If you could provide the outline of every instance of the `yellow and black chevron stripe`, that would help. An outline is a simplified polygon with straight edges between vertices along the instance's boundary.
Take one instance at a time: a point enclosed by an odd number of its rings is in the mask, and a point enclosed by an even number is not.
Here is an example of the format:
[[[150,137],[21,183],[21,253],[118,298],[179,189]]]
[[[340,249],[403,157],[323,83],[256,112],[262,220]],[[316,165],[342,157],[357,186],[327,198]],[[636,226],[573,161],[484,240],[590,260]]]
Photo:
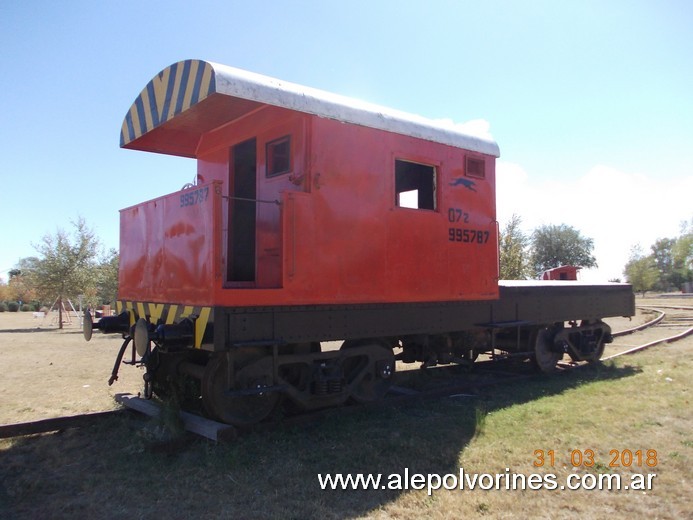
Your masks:
[[[146,85],[131,107],[125,118],[121,129],[120,146],[122,147],[133,141],[191,107],[216,91],[216,84],[214,71],[212,65],[200,60],[186,60],[174,64],[164,69]]]
[[[200,348],[212,313],[212,307],[180,305],[164,303],[154,303],[123,301],[116,301],[116,307],[117,315],[127,310],[130,320],[130,326],[134,325],[137,319],[149,316],[151,323],[156,323],[160,320],[165,324],[174,324],[184,318],[188,318],[192,316],[196,316],[195,325],[195,343],[194,348]]]

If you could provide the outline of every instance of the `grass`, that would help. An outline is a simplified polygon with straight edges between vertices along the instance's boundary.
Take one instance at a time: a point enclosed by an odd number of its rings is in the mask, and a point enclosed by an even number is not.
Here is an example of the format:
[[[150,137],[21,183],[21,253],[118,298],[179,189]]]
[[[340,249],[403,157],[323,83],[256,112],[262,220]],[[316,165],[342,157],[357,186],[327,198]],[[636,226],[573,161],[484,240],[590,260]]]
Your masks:
[[[162,425],[143,419],[113,418],[88,429],[0,441],[0,518],[64,518],[87,517],[112,518],[326,518],[507,518],[516,517],[539,518],[684,518],[693,515],[688,495],[693,459],[693,419],[690,412],[693,341],[689,340],[603,365],[488,389],[479,397],[442,398],[392,409],[365,411],[341,416],[337,411],[315,425],[244,435],[229,445],[216,445],[187,436],[184,446],[172,453],[153,450],[151,431]],[[437,491],[430,496],[423,490],[321,491],[318,485],[317,473],[390,473],[457,474],[461,466],[468,473],[552,473],[562,479],[570,473],[648,472],[647,468],[609,468],[610,450],[658,450],[657,477],[652,491]],[[594,450],[595,467],[573,467],[569,458],[573,450]],[[555,451],[555,467],[533,467],[537,449]]]

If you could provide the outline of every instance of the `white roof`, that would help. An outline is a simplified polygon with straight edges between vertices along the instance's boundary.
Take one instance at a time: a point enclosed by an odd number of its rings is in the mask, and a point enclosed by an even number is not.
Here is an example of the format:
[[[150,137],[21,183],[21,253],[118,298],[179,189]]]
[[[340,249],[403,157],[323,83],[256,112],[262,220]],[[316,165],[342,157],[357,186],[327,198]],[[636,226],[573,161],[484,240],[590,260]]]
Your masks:
[[[216,92],[282,107],[323,117],[411,136],[445,144],[498,157],[500,153],[496,142],[482,137],[463,132],[448,122],[432,120],[423,117],[325,91],[288,82],[224,65],[211,63],[216,75]]]
[[[174,64],[161,71],[147,84],[130,108],[124,120],[121,131],[121,146],[178,155],[194,156],[197,143],[203,133],[251,112],[264,105],[271,105],[349,123],[415,137],[497,157],[499,153],[498,145],[490,138],[475,135],[447,120],[433,120],[339,95],[220,64],[198,60],[185,60]]]

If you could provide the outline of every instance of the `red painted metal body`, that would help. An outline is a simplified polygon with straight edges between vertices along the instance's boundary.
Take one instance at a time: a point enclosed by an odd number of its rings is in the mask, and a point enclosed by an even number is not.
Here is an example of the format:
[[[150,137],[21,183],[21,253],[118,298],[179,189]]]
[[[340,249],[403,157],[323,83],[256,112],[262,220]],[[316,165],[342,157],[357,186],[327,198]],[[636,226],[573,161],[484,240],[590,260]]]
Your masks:
[[[190,191],[178,192],[121,210],[120,239],[119,295],[146,295],[153,299],[144,301],[185,303],[208,302],[214,298],[214,286],[219,277],[219,231],[218,226],[221,204],[221,183],[210,183]],[[187,206],[185,197],[198,191],[206,200],[202,203]]]
[[[199,135],[194,154],[197,159],[198,185],[121,211],[120,300],[212,306],[241,306],[478,300],[498,298],[498,263],[494,156],[408,135],[322,117],[277,106],[263,105],[230,122],[219,123],[217,93],[196,107],[195,118],[188,117],[186,124],[197,128]],[[427,166],[433,173],[433,208],[413,209],[398,206],[395,169],[397,161]],[[289,136],[290,159],[281,174],[268,176],[271,144]],[[234,207],[246,204],[245,198],[257,199],[248,220],[253,237],[233,241],[235,232],[240,238],[245,231],[234,228]],[[176,153],[177,143],[155,130],[143,135],[147,149]],[[240,260],[252,274],[241,276],[234,274],[233,257],[242,248],[247,248]],[[254,190],[234,181],[249,163]],[[190,155],[190,144],[181,137],[180,155]]]
[[[578,280],[578,271],[582,268],[574,266],[560,266],[555,268],[547,270],[542,273],[542,280]]]

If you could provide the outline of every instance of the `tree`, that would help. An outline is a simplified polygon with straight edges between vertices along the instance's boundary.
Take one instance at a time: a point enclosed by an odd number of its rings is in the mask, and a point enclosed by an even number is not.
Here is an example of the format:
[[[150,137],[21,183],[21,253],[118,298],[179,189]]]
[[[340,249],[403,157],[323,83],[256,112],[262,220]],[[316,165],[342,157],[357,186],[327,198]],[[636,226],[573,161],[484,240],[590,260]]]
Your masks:
[[[114,305],[117,298],[118,286],[118,275],[119,257],[118,253],[115,249],[111,249],[104,255],[100,259],[97,265],[94,267],[92,284],[89,285],[82,294],[84,298],[83,303],[88,307],[93,308],[102,305]]]
[[[101,260],[98,266],[96,275],[97,287],[97,293],[101,304],[109,304],[113,305],[117,299],[118,285],[119,253],[114,249],[111,249]]]
[[[531,276],[531,271],[528,260],[527,250],[529,246],[529,239],[520,228],[521,219],[518,215],[513,214],[510,220],[500,234],[499,241],[500,269],[500,278],[506,280],[523,280]]]
[[[673,286],[678,286],[680,282],[677,278],[674,271],[674,264],[673,249],[677,241],[676,239],[669,238],[657,239],[651,247],[652,254],[651,256],[658,271],[658,280],[654,287],[656,290],[666,291],[670,290]]]
[[[653,256],[644,257],[639,247],[634,247],[631,251],[630,259],[624,269],[624,274],[629,283],[632,285],[635,292],[641,292],[644,296],[645,292],[654,288],[659,279],[659,273]]]
[[[565,265],[571,265],[586,268],[597,267],[596,259],[592,254],[594,246],[593,239],[582,236],[578,230],[565,224],[559,225],[545,225],[535,229],[531,237],[532,247],[531,264],[537,276],[546,270]]]
[[[59,319],[59,328],[63,327],[62,316],[62,302],[64,298],[75,297],[86,292],[94,283],[95,260],[99,243],[93,231],[89,229],[83,219],[79,218],[77,222],[73,222],[74,230],[72,237],[59,228],[55,235],[45,235],[38,246],[34,246],[40,255],[32,274],[32,278],[40,297],[46,301],[58,297]]]
[[[8,284],[10,297],[16,301],[21,302],[27,302],[36,299],[36,293],[32,279],[32,273],[39,258],[33,257],[27,257],[19,260],[17,266],[8,272],[10,278]]]
[[[672,252],[674,275],[679,283],[688,282],[693,281],[693,217],[690,222],[683,222],[681,229],[681,234],[676,241],[672,248]]]
[[[10,290],[8,286],[5,282],[4,279],[0,278],[0,304],[9,298]]]

